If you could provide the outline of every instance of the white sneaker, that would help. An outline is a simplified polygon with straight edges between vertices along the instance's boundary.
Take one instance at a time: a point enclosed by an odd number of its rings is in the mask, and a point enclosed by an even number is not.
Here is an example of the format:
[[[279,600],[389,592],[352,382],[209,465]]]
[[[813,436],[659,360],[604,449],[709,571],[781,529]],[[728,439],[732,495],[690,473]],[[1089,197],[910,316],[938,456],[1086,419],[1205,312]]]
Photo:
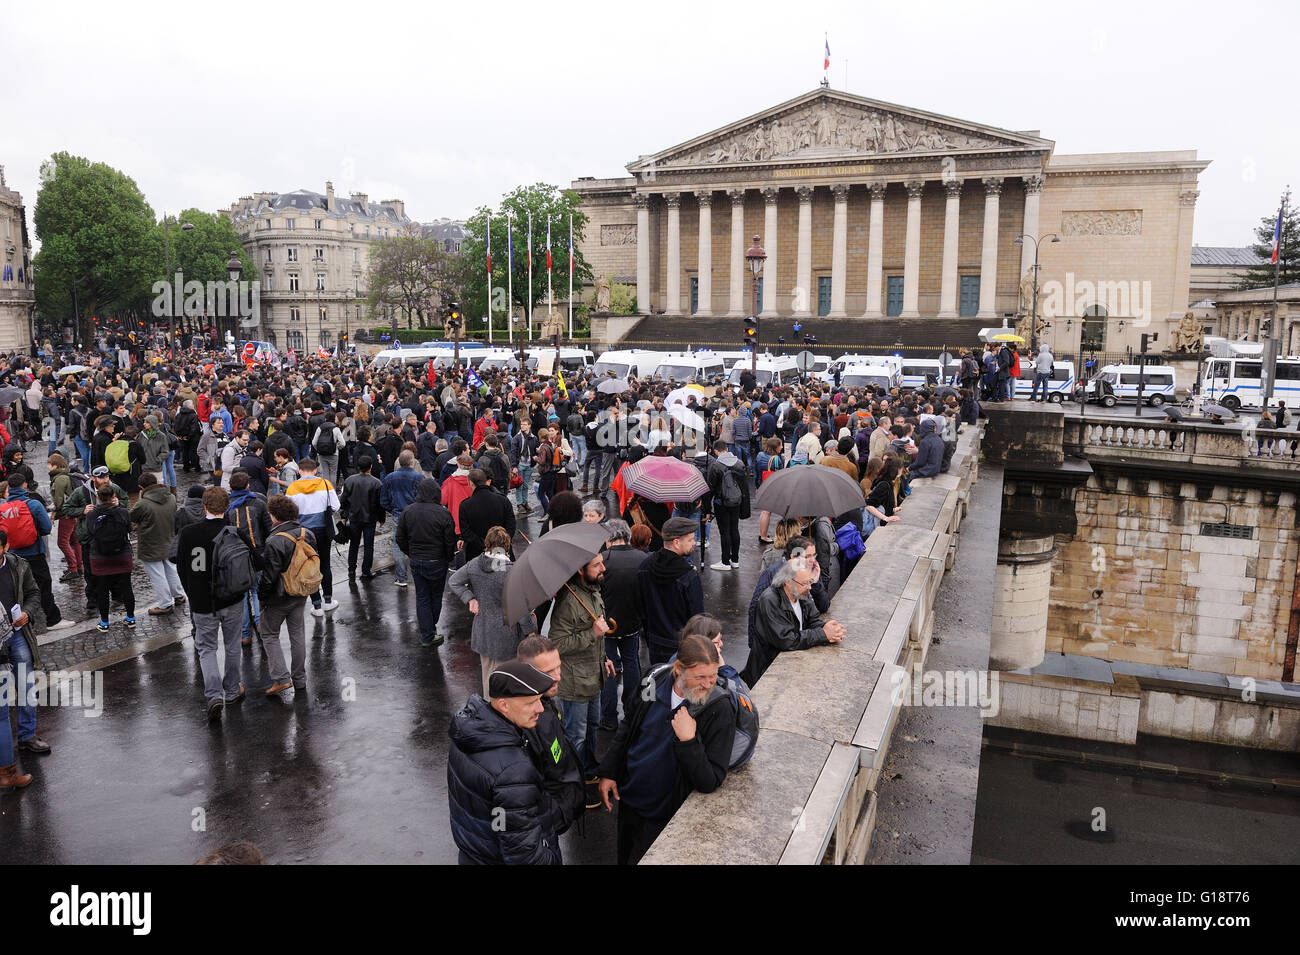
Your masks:
[[[732,569],[732,567],[729,563],[719,562],[710,565],[710,570],[721,571],[728,571]]]
[[[324,617],[324,609],[320,607],[313,606],[311,610],[312,615],[318,617]]]
[[[404,587],[408,586],[408,582],[404,580],[395,580],[395,585],[399,587]]]
[[[731,562],[730,566],[732,570],[739,570],[740,566],[739,562]]]
[[[332,611],[338,608],[339,603],[331,598],[323,604],[323,611]]]
[[[68,619],[64,619],[56,624],[46,626],[47,631],[55,631],[62,630],[74,627],[76,625],[75,621]]]

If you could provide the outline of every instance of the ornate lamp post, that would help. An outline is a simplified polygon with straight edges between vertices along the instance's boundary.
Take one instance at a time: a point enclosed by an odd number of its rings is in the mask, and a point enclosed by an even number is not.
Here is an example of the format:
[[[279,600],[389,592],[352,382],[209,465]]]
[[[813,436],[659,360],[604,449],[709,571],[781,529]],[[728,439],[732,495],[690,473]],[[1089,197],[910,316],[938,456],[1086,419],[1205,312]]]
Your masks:
[[[232,283],[238,283],[242,270],[242,265],[237,250],[232,250],[226,266],[230,279]],[[232,325],[231,334],[235,335],[235,329]],[[238,294],[236,291],[236,299],[238,302]]]
[[[754,322],[757,327],[759,309],[758,297],[759,293],[759,285],[766,258],[766,252],[759,243],[759,236],[754,234],[752,246],[745,253],[746,261],[752,276],[752,293]],[[758,342],[755,340],[751,355],[751,370],[756,376]]]
[[[1035,237],[1026,234],[1017,237],[1013,243],[1022,246],[1026,238],[1034,243],[1033,286],[1029,348],[1031,361],[1034,357],[1037,344],[1037,313],[1039,263],[1039,246],[1041,241],[1048,238],[1054,243],[1058,243],[1062,240],[1055,232]]]

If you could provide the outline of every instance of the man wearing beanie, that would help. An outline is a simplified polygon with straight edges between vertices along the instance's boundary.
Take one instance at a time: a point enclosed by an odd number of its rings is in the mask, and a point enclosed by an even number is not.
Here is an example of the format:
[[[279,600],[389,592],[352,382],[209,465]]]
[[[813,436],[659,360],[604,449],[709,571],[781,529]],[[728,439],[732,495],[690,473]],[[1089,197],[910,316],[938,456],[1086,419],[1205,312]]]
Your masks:
[[[451,827],[461,864],[562,864],[555,820],[560,815],[545,787],[540,761],[552,755],[537,752],[535,738],[526,732],[534,727],[544,708],[541,699],[555,681],[532,666],[513,659],[492,670],[488,679],[490,701],[475,693],[453,718],[449,731],[448,788]]]
[[[646,558],[638,574],[638,586],[644,613],[644,633],[652,665],[668,662],[677,651],[679,634],[689,618],[704,611],[700,575],[685,557],[694,551],[697,522],[679,517],[672,517],[665,522],[662,530],[663,547]]]

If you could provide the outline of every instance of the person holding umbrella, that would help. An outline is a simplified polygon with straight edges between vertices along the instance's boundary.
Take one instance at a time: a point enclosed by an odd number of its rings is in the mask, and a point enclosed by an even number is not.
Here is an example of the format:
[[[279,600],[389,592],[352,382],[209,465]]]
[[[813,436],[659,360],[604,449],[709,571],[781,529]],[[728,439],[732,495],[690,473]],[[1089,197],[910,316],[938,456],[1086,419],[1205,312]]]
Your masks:
[[[605,575],[604,556],[598,552],[558,590],[552,611],[549,636],[560,653],[562,669],[559,697],[565,732],[579,754],[584,780],[594,782],[596,734],[600,718],[600,697],[604,678],[615,674],[615,667],[605,654],[604,638],[613,629],[605,617],[605,608],[601,585]]]

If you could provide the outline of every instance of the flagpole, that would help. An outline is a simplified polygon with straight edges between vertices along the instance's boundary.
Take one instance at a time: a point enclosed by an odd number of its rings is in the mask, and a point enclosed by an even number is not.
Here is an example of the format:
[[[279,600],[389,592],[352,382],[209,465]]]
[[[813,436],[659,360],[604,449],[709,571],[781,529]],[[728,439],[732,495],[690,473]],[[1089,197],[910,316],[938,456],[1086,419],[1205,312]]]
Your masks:
[[[507,216],[508,230],[508,258],[507,281],[507,314],[508,344],[513,350],[513,311],[512,288],[513,251],[512,230],[512,216],[509,212]]]
[[[533,333],[533,275],[531,255],[532,221],[531,209],[528,215],[527,261],[528,267],[528,299],[527,308],[528,330],[527,338],[531,342]]]
[[[547,220],[547,248],[546,248],[548,267],[547,271],[548,291],[548,322],[553,311],[552,267],[551,266],[551,238],[550,217],[548,213]]]
[[[491,305],[492,291],[491,252],[490,217],[490,211],[486,217],[486,257],[487,279],[487,347],[492,348],[492,309]]]
[[[1287,194],[1283,193],[1275,231],[1274,260],[1275,269],[1272,310],[1268,340],[1264,354],[1264,389],[1261,403],[1264,410],[1268,410],[1268,403],[1274,392],[1277,359],[1280,348],[1280,340],[1278,332],[1278,298],[1280,275],[1282,234]]]
[[[573,338],[573,266],[574,262],[572,229],[573,225],[572,212],[569,217],[569,255],[568,268],[569,272],[568,307],[568,336],[571,341]]]

